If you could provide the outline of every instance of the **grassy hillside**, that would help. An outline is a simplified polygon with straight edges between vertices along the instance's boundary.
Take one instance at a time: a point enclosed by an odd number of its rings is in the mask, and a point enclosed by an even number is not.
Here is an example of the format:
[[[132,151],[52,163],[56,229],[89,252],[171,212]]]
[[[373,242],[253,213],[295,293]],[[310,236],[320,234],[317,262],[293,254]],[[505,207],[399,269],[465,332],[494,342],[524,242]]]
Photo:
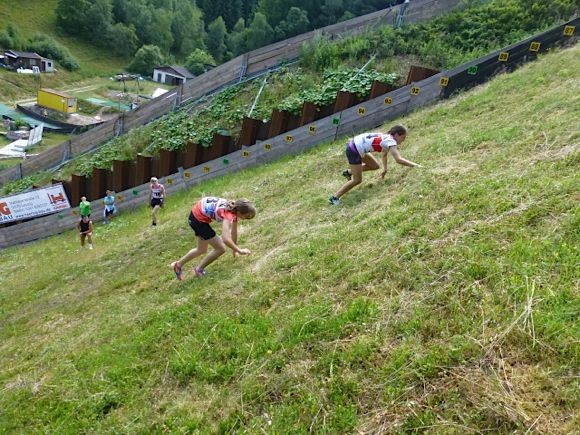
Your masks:
[[[0,252],[0,432],[99,433],[240,433],[483,433],[571,433],[578,424],[578,231],[579,83],[580,49],[576,47],[553,54],[478,89],[399,120],[412,128],[401,154],[426,166],[415,171],[392,164],[384,183],[367,174],[364,185],[344,197],[343,205],[331,208],[325,200],[343,181],[339,175],[345,164],[343,138],[305,153],[204,184],[169,198],[158,227],[150,228],[148,210],[126,211],[112,224],[95,228],[95,251],[80,252],[75,232]],[[255,199],[259,214],[241,226],[241,245],[254,251],[249,258],[222,257],[203,279],[196,279],[188,269],[184,283],[176,282],[168,265],[196,243],[186,221],[189,206],[203,194]]]

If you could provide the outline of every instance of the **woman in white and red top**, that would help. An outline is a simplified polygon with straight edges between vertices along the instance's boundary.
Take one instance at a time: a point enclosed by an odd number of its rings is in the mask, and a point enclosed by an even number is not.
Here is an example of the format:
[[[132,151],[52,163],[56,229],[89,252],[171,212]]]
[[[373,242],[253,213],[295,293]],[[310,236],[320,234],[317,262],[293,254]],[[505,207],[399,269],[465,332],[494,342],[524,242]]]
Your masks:
[[[157,226],[157,213],[159,208],[163,207],[164,203],[165,195],[165,189],[163,185],[159,183],[157,177],[152,177],[150,186],[149,197],[150,205],[152,209],[152,226]]]
[[[216,197],[204,197],[195,203],[189,215],[188,220],[190,226],[197,236],[197,247],[191,250],[180,259],[171,264],[177,279],[182,281],[182,268],[184,264],[197,257],[206,253],[209,245],[213,247],[212,251],[206,256],[194,270],[197,276],[205,276],[205,267],[224,254],[226,245],[231,248],[234,255],[249,255],[251,251],[245,248],[240,248],[237,244],[237,225],[239,219],[252,219],[255,215],[256,211],[252,203],[246,199],[234,201]],[[210,224],[213,220],[222,224],[222,236],[217,236]]]
[[[346,154],[350,167],[342,173],[348,180],[335,195],[329,198],[329,202],[334,205],[338,205],[340,202],[339,198],[343,195],[362,182],[362,173],[366,171],[378,170],[380,166],[378,160],[370,153],[375,152],[381,152],[381,158],[383,165],[383,170],[380,174],[381,179],[385,177],[387,170],[388,153],[390,152],[396,162],[402,165],[412,167],[420,167],[422,166],[402,157],[399,152],[397,146],[405,140],[407,133],[406,127],[399,125],[395,125],[386,134],[381,132],[360,134],[351,139],[346,146]]]

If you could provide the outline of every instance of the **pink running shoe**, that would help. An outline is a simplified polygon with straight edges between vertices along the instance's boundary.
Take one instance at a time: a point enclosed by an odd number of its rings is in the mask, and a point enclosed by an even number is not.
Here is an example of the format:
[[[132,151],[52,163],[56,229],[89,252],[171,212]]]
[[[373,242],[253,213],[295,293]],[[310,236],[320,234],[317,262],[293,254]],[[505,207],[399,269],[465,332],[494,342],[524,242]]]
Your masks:
[[[206,271],[204,269],[198,268],[197,267],[193,269],[197,277],[204,277],[202,276],[206,275]]]
[[[173,262],[171,265],[175,274],[176,278],[180,281],[182,281],[182,268],[179,262]]]

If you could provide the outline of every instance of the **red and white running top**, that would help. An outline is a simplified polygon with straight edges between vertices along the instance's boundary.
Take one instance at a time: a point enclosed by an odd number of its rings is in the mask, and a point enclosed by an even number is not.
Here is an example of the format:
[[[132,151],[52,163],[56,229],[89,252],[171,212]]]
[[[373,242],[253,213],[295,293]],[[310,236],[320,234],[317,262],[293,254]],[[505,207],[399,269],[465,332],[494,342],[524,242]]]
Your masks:
[[[156,184],[151,184],[150,189],[151,187],[151,198],[162,198],[164,197],[163,190],[163,185],[162,185],[158,183]]]
[[[229,200],[223,198],[213,197],[204,197],[195,204],[192,209],[192,212],[195,218],[200,222],[209,223],[213,220],[217,222],[221,222],[225,219],[233,222],[238,220],[237,215],[227,208]]]
[[[355,136],[353,139],[354,145],[358,152],[361,156],[366,153],[371,152],[380,152],[383,150],[388,150],[389,147],[395,146],[398,144],[395,140],[390,134],[374,133],[366,133]]]

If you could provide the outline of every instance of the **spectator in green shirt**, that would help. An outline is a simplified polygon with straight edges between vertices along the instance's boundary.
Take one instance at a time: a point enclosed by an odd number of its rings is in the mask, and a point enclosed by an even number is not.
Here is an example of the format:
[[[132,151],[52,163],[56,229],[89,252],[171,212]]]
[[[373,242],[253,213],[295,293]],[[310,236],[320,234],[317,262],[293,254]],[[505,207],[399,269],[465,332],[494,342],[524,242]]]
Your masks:
[[[79,204],[79,210],[81,218],[85,216],[90,217],[91,213],[91,204],[84,195],[82,198],[81,196],[81,201]]]

